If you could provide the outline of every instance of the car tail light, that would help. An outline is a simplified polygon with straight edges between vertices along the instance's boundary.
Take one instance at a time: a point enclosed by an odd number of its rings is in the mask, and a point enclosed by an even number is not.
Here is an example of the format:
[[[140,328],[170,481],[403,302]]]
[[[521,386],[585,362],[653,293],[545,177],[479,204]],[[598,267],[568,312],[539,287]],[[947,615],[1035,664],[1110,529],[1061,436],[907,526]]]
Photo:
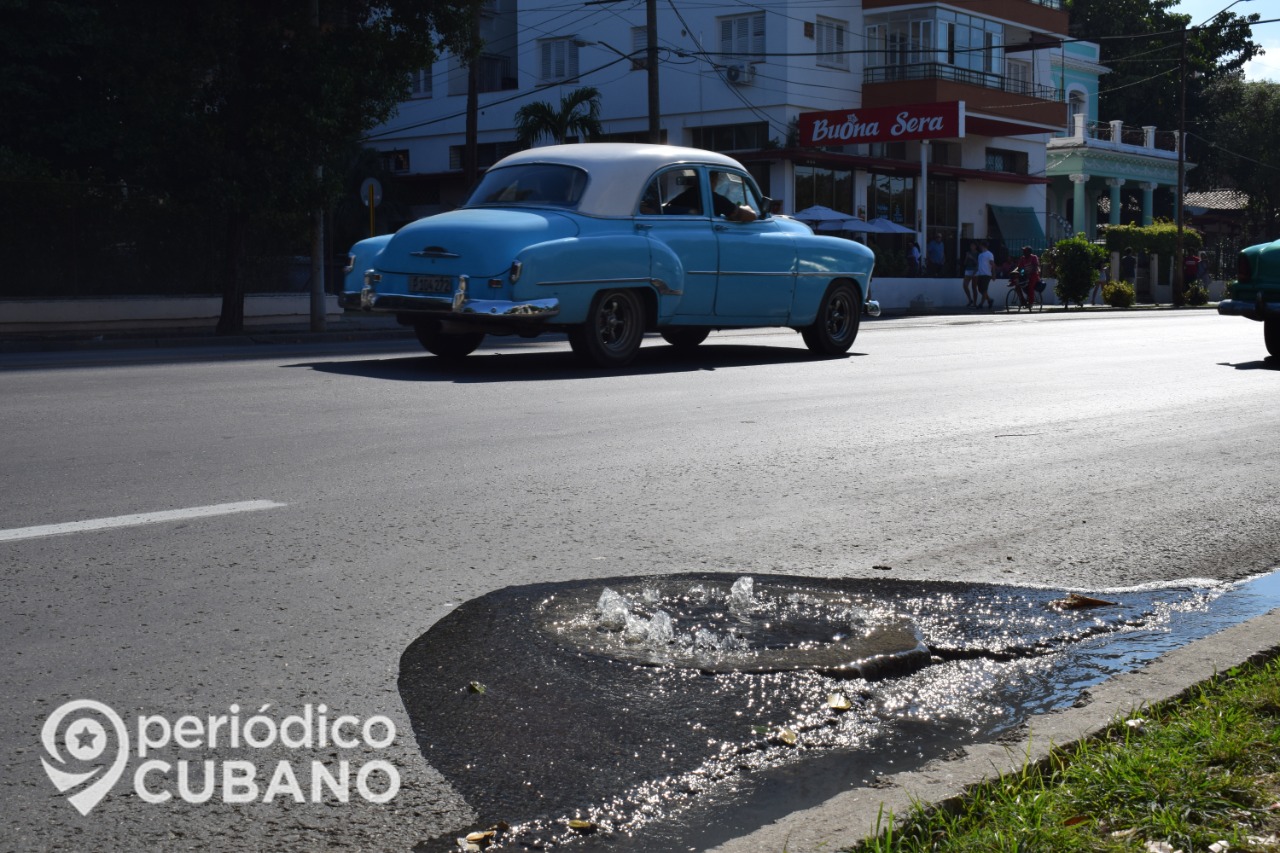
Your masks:
[[[1247,283],[1251,281],[1252,275],[1252,270],[1248,255],[1242,253],[1238,256],[1237,271],[1237,279],[1242,283]]]

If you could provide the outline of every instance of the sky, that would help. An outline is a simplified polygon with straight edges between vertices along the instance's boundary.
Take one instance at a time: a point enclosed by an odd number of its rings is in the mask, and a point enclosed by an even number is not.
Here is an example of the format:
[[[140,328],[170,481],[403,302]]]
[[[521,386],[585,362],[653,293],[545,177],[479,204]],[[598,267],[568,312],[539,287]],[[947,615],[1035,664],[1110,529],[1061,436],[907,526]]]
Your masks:
[[[1231,11],[1242,16],[1257,13],[1264,19],[1280,18],[1280,3],[1275,0],[1245,0],[1232,4],[1230,0],[1183,0],[1171,8],[1171,12],[1191,15],[1193,25],[1198,25],[1211,19],[1220,11],[1229,6]],[[1254,25],[1253,30],[1253,40],[1264,48],[1265,53],[1245,66],[1245,76],[1247,80],[1268,80],[1280,83],[1280,22]]]

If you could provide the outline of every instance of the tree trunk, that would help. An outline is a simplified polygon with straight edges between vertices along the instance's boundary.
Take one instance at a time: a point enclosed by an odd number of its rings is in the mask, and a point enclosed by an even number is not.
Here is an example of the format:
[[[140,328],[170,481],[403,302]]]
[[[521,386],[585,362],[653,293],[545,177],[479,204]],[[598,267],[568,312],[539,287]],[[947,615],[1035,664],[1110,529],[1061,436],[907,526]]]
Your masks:
[[[222,279],[222,298],[220,315],[214,334],[221,336],[241,334],[244,327],[244,313],[245,293],[243,275],[243,263],[247,233],[247,228],[242,217],[233,213],[229,218],[226,241],[224,245],[224,267]]]

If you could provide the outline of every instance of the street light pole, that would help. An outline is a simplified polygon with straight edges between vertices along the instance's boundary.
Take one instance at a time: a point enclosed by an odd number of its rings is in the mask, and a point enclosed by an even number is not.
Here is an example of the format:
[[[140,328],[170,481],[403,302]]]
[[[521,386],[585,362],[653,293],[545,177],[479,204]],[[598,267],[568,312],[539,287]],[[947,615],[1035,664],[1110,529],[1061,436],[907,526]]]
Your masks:
[[[1173,276],[1173,304],[1177,307],[1183,306],[1185,293],[1184,266],[1185,257],[1183,212],[1185,191],[1186,105],[1186,67],[1187,29],[1184,24],[1181,35],[1180,62],[1180,104],[1178,137],[1177,196],[1175,202],[1176,242]]]

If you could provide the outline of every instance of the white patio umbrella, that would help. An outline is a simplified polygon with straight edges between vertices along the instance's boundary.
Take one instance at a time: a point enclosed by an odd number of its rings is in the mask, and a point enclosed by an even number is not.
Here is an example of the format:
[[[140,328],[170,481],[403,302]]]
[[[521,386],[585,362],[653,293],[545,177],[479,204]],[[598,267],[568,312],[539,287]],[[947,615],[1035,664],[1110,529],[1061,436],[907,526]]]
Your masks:
[[[840,212],[825,206],[815,205],[792,214],[792,218],[808,223],[820,224],[820,223],[851,219],[851,214]]]
[[[857,218],[850,218],[838,221],[827,221],[819,224],[818,230],[825,231],[840,231],[855,232],[884,233],[880,225]]]
[[[904,234],[911,234],[916,233],[913,229],[903,226],[888,219],[883,217],[879,217],[871,220],[869,224],[873,224],[877,226],[877,233]]]

